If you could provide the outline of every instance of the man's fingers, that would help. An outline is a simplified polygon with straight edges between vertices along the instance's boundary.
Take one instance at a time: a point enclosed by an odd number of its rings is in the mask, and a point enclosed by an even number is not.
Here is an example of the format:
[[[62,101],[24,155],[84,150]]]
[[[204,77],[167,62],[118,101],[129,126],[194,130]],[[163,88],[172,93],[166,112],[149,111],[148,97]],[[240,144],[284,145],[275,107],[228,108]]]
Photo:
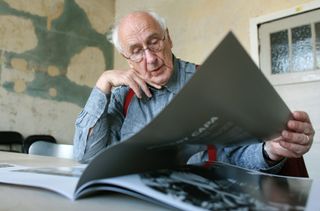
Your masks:
[[[293,114],[294,120],[292,120],[288,121],[288,128],[297,132],[303,133],[309,135],[314,135],[314,130],[311,123],[310,119],[307,113],[302,111],[294,111]]]
[[[148,82],[148,84],[156,88],[157,89],[161,89],[163,87],[161,86],[151,82]]]
[[[128,70],[128,75],[126,76],[132,80],[132,83],[128,84],[133,90],[137,96],[137,97],[141,98],[142,96],[141,90],[147,95],[145,96],[152,97],[152,95],[148,87],[147,86],[146,82],[140,77],[139,76],[133,69],[129,69],[131,70]]]
[[[303,122],[309,122],[309,123],[311,122],[309,117],[307,113],[303,111],[295,111],[294,113],[293,111],[293,116],[295,120]]]
[[[163,86],[154,83],[150,81],[143,81],[146,83],[157,89],[161,89],[162,87]],[[136,71],[137,76],[140,78],[142,78],[142,75],[141,75]]]
[[[298,154],[293,151],[283,149],[279,154],[283,157],[290,158],[298,158],[302,156],[301,154]]]
[[[279,157],[287,157],[296,158],[301,156],[300,154],[295,151],[290,150],[297,147],[298,146],[292,146],[288,147],[287,142],[285,142],[287,144],[283,144],[284,142],[284,141],[280,141],[278,142],[273,142],[271,148],[269,148],[269,153],[270,153]]]
[[[129,86],[134,92],[137,97],[140,98],[142,97],[140,87],[138,83],[131,77],[127,77],[126,82],[125,84]]]
[[[280,146],[286,149],[292,153],[292,155],[296,155],[293,157],[299,157],[308,152],[312,144],[312,140],[308,135],[301,133],[296,133],[287,131],[283,131],[282,136],[283,138],[284,139],[279,142]]]
[[[147,83],[142,83],[144,84],[140,84],[142,85],[140,86],[143,91],[146,95],[147,97],[151,98],[152,96],[152,95],[147,85],[145,84]]]
[[[309,151],[310,147],[307,145],[303,145],[291,143],[284,141],[279,142],[279,144],[288,152],[283,152],[287,154],[286,158],[287,157],[293,157],[295,158],[300,157],[304,154]]]
[[[282,136],[284,140],[285,141],[289,143],[293,143],[303,145],[310,145],[311,140],[309,136],[303,133],[298,133],[292,132],[285,130],[282,132]]]
[[[312,135],[314,132],[314,131],[311,124],[308,122],[304,122],[293,120],[289,120],[288,123],[288,128],[293,131],[306,134],[308,135]]]
[[[140,78],[137,76],[135,76],[134,79],[139,85],[142,90],[149,98],[153,96],[152,95],[145,81]]]

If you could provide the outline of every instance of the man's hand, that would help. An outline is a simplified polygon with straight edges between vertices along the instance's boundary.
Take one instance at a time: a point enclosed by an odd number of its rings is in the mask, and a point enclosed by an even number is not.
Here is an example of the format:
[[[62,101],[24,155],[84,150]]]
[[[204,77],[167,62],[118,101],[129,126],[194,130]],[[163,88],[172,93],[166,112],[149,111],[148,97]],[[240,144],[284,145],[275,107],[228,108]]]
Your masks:
[[[142,90],[148,97],[152,96],[146,82],[140,77],[138,75],[133,69],[128,69],[130,70],[110,70],[106,71],[101,75],[96,83],[96,87],[98,88],[106,94],[111,92],[112,87],[114,87],[122,85],[126,85],[130,87],[140,99],[142,96]],[[149,84],[157,88],[161,88],[161,87],[155,84]]]
[[[296,158],[300,157],[310,150],[313,141],[314,133],[315,133],[307,113],[301,111],[297,111],[293,113],[293,120],[289,120],[287,124],[287,130],[283,130],[280,137],[265,142],[264,149],[267,153],[270,159],[274,161],[279,161],[285,157],[290,158]]]

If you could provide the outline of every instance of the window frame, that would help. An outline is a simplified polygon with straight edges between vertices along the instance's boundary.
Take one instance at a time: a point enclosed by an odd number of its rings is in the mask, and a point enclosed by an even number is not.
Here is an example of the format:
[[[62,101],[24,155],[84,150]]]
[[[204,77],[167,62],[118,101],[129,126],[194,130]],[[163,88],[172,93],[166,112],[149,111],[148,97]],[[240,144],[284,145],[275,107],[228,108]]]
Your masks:
[[[250,27],[249,31],[250,35],[250,48],[251,56],[255,63],[261,68],[260,58],[259,33],[259,26],[266,23],[293,16],[312,11],[313,10],[320,9],[320,2],[312,2],[306,4],[300,5],[289,9],[258,17],[250,19]],[[320,81],[320,71],[309,71],[293,73],[279,74],[271,74],[271,71],[267,70],[261,70],[273,85],[279,85],[297,83],[311,82],[316,81]]]

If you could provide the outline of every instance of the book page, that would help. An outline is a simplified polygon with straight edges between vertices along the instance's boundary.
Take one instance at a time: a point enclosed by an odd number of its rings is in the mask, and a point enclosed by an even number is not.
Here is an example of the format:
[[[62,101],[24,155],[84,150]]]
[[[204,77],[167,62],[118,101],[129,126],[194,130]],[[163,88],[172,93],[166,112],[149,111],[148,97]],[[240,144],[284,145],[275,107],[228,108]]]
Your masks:
[[[0,164],[0,183],[20,185],[40,188],[50,190],[65,196],[70,199],[74,201],[74,193],[76,185],[82,172],[84,168],[83,166],[75,167],[54,167],[50,168],[34,167],[27,167],[15,165],[7,164]]]
[[[131,175],[93,181],[90,182],[77,191],[78,196],[83,197],[103,190],[119,192],[160,204],[183,210],[236,210],[240,208],[243,210],[316,210],[312,208],[319,207],[319,200],[314,200],[314,205],[311,209],[307,209],[308,200],[311,196],[311,188],[313,188],[313,180],[305,178],[284,177],[261,173],[256,171],[252,171],[226,164],[216,162],[206,166],[200,165],[190,165],[174,169],[165,169]]]
[[[312,186],[309,197],[306,210],[320,210],[320,204],[319,200],[320,192],[320,178],[317,178],[313,180]]]

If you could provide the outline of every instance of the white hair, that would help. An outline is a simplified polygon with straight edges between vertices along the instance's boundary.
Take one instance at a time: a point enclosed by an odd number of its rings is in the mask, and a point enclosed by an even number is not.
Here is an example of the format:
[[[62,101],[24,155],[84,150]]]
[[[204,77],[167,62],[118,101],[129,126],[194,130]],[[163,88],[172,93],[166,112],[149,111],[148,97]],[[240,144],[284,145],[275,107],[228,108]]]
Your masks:
[[[119,25],[121,18],[119,21],[115,22],[115,23],[109,34],[107,34],[107,40],[112,43],[119,52],[122,52],[122,48],[121,44],[119,40]],[[152,11],[136,11],[139,12],[144,12],[150,15],[160,26],[163,31],[164,31],[168,28],[167,27],[165,19],[156,13]]]

